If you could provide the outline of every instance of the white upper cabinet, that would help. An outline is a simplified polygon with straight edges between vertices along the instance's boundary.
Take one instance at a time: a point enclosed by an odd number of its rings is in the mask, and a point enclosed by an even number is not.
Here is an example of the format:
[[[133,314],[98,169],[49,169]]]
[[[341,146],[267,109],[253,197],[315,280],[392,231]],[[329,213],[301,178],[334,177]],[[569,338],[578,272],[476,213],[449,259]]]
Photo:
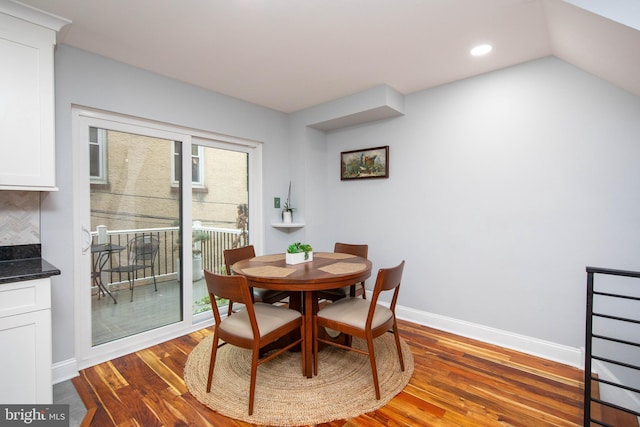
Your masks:
[[[2,63],[0,70],[0,190],[19,190],[50,191],[57,190],[55,180],[54,83],[54,49],[57,31],[70,22],[11,1],[0,0],[0,56]]]

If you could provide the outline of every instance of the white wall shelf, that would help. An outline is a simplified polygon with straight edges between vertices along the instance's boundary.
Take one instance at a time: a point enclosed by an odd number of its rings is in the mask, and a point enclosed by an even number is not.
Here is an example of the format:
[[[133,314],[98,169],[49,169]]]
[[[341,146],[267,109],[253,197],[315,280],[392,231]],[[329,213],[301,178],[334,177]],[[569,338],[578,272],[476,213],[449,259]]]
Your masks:
[[[275,228],[301,228],[305,226],[306,225],[302,222],[282,223],[284,222],[272,222],[271,225]]]

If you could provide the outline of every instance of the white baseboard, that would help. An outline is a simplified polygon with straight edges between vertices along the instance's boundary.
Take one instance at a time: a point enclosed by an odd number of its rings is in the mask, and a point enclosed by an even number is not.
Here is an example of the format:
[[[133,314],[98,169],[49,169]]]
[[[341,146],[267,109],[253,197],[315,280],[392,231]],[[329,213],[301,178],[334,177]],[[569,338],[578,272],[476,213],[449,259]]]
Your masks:
[[[529,354],[549,360],[583,369],[584,365],[584,359],[583,352],[579,349],[518,334],[435,314],[404,307],[397,305],[396,314],[398,318],[459,335]]]
[[[75,358],[71,358],[64,361],[54,363],[52,366],[52,383],[57,384],[65,381],[75,377],[79,375],[78,365]]]

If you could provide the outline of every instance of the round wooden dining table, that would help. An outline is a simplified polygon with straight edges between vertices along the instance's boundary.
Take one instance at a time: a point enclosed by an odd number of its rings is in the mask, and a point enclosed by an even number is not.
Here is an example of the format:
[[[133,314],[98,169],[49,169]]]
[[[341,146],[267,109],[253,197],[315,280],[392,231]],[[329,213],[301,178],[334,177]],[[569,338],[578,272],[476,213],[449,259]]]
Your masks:
[[[313,315],[318,306],[315,292],[339,288],[362,282],[371,276],[372,263],[367,259],[348,254],[328,252],[313,252],[313,260],[297,264],[285,264],[285,253],[260,256],[240,261],[232,265],[233,273],[245,276],[248,280],[249,286],[253,287],[290,292],[290,308],[299,308],[305,317],[305,335],[304,348],[305,360],[304,373],[308,378],[312,378],[313,330]],[[297,293],[302,293],[303,297],[301,304],[295,304],[293,297]]]

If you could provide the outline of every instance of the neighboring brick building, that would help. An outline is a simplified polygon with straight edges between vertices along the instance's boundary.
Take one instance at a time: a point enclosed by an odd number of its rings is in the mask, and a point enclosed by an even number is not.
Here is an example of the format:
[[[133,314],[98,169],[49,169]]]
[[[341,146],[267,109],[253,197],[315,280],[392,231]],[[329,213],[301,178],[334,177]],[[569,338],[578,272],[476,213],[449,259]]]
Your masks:
[[[178,184],[174,179],[176,159],[173,141],[113,131],[102,131],[100,153],[103,171],[101,179],[92,179],[91,190],[91,229],[95,232],[97,225],[106,225],[109,230],[169,227],[176,225],[179,217]],[[248,199],[247,180],[247,154],[214,148],[194,146],[193,167],[193,220],[201,222],[203,226],[236,229],[239,206],[246,204]]]

